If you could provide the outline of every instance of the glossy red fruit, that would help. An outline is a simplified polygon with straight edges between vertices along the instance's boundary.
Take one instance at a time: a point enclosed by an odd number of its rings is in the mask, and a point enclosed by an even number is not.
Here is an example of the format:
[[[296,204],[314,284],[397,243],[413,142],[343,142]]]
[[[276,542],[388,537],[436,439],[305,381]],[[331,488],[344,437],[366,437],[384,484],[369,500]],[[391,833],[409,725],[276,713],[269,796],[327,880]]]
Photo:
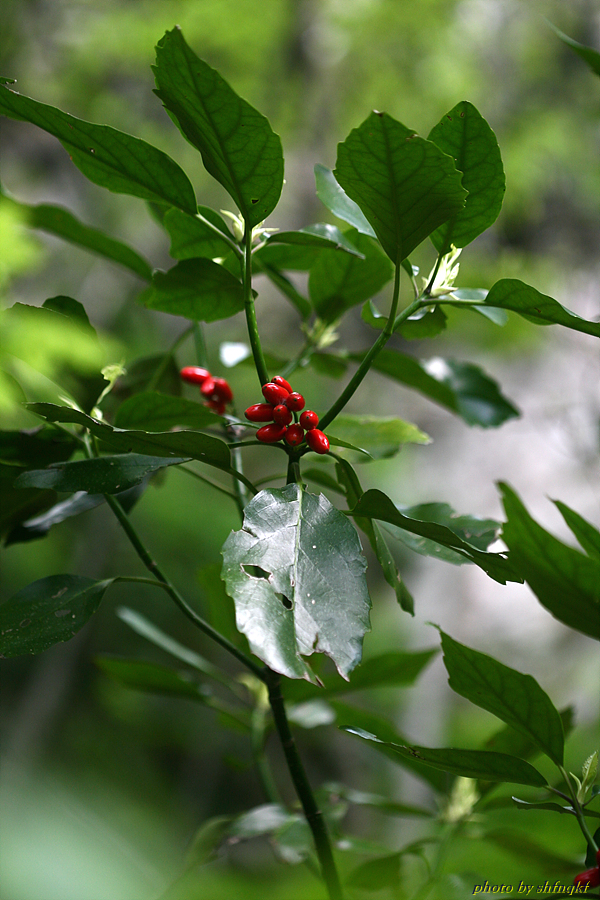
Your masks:
[[[284,404],[280,404],[273,409],[273,413],[272,417],[275,422],[280,425],[289,425],[292,420],[292,414],[290,410]]]
[[[330,448],[329,441],[325,434],[321,430],[314,428],[306,432],[306,440],[311,450],[322,455],[328,453]]]
[[[600,867],[595,867],[578,874],[574,879],[573,884],[583,887],[587,886],[592,887],[596,887],[600,885]]]
[[[222,403],[226,404],[231,402],[233,398],[233,393],[227,381],[222,378],[214,377],[214,388],[212,396],[212,399],[219,401]]]
[[[211,398],[214,392],[215,386],[215,380],[210,374],[204,381],[200,388],[200,393],[206,398]]]
[[[270,382],[262,386],[262,392],[265,400],[275,406],[282,404],[289,395],[289,392],[283,387]]]
[[[315,412],[311,410],[305,410],[300,416],[300,423],[303,428],[307,430],[313,429],[317,426],[319,422],[319,418]]]
[[[206,369],[196,366],[188,366],[180,369],[180,375],[181,379],[188,383],[202,386],[207,379],[211,377],[210,372]]]
[[[281,426],[274,423],[262,426],[257,432],[256,436],[259,441],[270,443],[276,442],[283,438],[287,430],[286,426]]]
[[[300,393],[296,392],[292,392],[287,395],[284,401],[283,401],[288,408],[293,411],[299,411],[303,409],[305,405],[305,399]]]
[[[248,420],[254,422],[273,422],[273,416],[274,408],[272,405],[265,403],[260,403],[249,406],[245,411],[245,415]]]
[[[287,429],[284,438],[286,442],[291,446],[296,446],[304,441],[304,429],[298,424],[292,424]]]
[[[286,379],[281,376],[273,376],[272,383],[282,387],[290,393],[292,393],[292,387]]]

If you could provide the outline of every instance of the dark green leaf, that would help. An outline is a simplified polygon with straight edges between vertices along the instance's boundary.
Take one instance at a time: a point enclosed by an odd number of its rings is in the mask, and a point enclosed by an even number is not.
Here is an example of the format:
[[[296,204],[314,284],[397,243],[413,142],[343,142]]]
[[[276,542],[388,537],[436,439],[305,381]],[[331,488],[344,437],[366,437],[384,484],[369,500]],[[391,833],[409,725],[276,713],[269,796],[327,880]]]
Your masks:
[[[466,191],[461,186],[461,176],[450,158],[431,142],[423,139],[387,114],[374,112],[338,146],[335,177],[350,198],[356,202],[373,228],[383,248],[394,264],[398,264],[437,228],[458,213],[464,205]]]
[[[393,277],[393,268],[389,261],[372,239],[361,234],[356,230],[351,230],[345,233],[364,258],[360,258],[346,253],[334,254],[330,253],[322,254],[310,270],[309,281],[309,292],[312,304],[319,317],[325,322],[330,323],[336,321],[351,307],[362,302],[376,294]]]
[[[222,266],[209,259],[198,258],[183,260],[166,272],[158,271],[154,273],[152,286],[143,293],[140,298],[144,305],[149,308],[194,320],[208,322],[231,317],[242,310],[244,306],[243,288],[241,282]]]
[[[212,259],[229,253],[233,242],[233,238],[221,216],[215,211],[207,207],[198,206],[198,215],[192,216],[186,214],[177,209],[169,209],[163,219],[163,224],[171,239],[170,254],[174,259],[188,259],[200,257]]]
[[[428,809],[410,804],[399,803],[386,796],[360,791],[335,783],[328,783],[326,787],[329,791],[355,805],[373,807],[387,814],[403,817],[413,817],[432,818],[435,814]]]
[[[561,872],[570,877],[573,871],[578,866],[578,859],[571,857],[567,857],[545,847],[531,838],[527,832],[507,829],[486,830],[483,835],[485,840],[492,841],[497,845],[523,859],[529,864],[534,860],[548,872]]]
[[[561,814],[573,814],[572,807],[565,807],[561,806],[557,803],[549,802],[532,803],[521,800],[515,797],[511,797],[512,801],[516,808],[522,810],[542,809],[557,812]]]
[[[436,336],[446,328],[447,318],[440,305],[433,307],[423,307],[394,329],[394,333],[400,333],[405,339],[423,339]],[[387,317],[378,310],[373,301],[369,300],[362,306],[361,317],[365,323],[382,331],[387,322]]]
[[[359,252],[346,235],[335,226],[320,223],[308,226],[298,231],[277,232],[269,236],[269,244],[280,243],[293,245],[310,246],[322,249],[341,250],[364,259],[363,254]]]
[[[397,852],[392,854],[368,860],[354,868],[350,873],[346,881],[353,887],[371,892],[389,888],[395,892],[399,890],[400,882],[401,853]]]
[[[96,665],[105,673],[127,687],[152,693],[180,696],[204,701],[206,694],[198,683],[191,679],[187,673],[180,673],[164,666],[139,660],[118,658],[107,656],[100,656],[95,658]]]
[[[272,130],[267,119],[233,91],[220,75],[196,55],[186,43],[178,27],[166,33],[157,46],[155,73],[158,95],[183,134],[201,153],[205,168],[227,191],[237,205],[249,229],[263,221],[274,209],[279,199],[283,182],[283,157],[280,139]]]
[[[430,438],[413,424],[393,417],[361,416],[339,415],[332,424],[332,433],[327,432],[332,444],[334,438],[359,448],[368,453],[370,457],[375,459],[388,458],[398,452],[403,444],[409,443],[426,444],[430,442]]]
[[[312,307],[308,300],[299,292],[291,281],[279,271],[278,264],[283,268],[308,268],[313,264],[310,260],[307,266],[301,265],[294,265],[286,266],[285,262],[289,262],[289,254],[296,255],[298,250],[302,253],[308,251],[315,252],[315,247],[298,247],[290,245],[281,245],[262,248],[266,251],[274,250],[277,257],[280,251],[283,251],[284,258],[279,257],[279,262],[272,266],[262,256],[254,255],[254,259],[256,270],[265,274],[269,279],[295,307],[304,321],[312,316]],[[321,251],[317,250],[315,254],[319,255]]]
[[[600,53],[592,48],[584,45],[574,40],[554,26],[550,21],[550,25],[559,38],[587,63],[590,68],[595,74],[600,76]]]
[[[600,322],[588,321],[571,312],[549,296],[542,294],[532,287],[516,279],[502,279],[493,285],[486,298],[485,305],[504,309],[516,312],[535,324],[542,325],[558,324],[593,336],[600,337]]]
[[[505,725],[485,742],[485,749],[506,753],[525,759],[532,758],[541,752],[539,746],[527,735],[514,729],[509,725]],[[567,707],[559,712],[562,722],[565,739],[573,729],[574,721],[574,707]]]
[[[73,298],[63,295],[59,295],[48,299],[42,304],[43,308],[50,309],[73,320],[82,327],[90,334],[97,338],[95,330],[90,322],[85,309],[81,303]]]
[[[235,609],[232,599],[226,592],[224,583],[221,577],[221,567],[218,562],[204,566],[198,571],[197,577],[203,593],[205,601],[210,611],[209,621],[219,632],[235,644],[247,647],[244,636],[237,630],[235,620]]]
[[[462,185],[468,192],[464,207],[447,223],[432,233],[431,239],[438,252],[447,252],[451,245],[463,248],[493,224],[500,211],[505,191],[505,178],[499,147],[492,129],[474,106],[467,101],[461,101],[433,128],[427,138],[454,159],[456,167],[462,174]]]
[[[400,513],[389,497],[378,490],[372,489],[365,493],[354,509],[349,512],[353,516],[365,516],[382,520],[412,533],[429,539],[456,551],[481,568],[491,577],[501,583],[521,580],[511,564],[503,555],[483,552],[465,541],[446,526],[435,523],[411,518]]]
[[[587,521],[579,514],[560,501],[555,500],[553,501],[561,513],[566,523],[577,539],[579,543],[589,556],[600,560],[600,531]]]
[[[156,392],[142,392],[131,397],[118,408],[115,420],[115,427],[122,429],[137,429],[153,432],[165,432],[177,426],[185,426],[200,429],[221,423],[222,418],[200,403]]]
[[[119,403],[136,393],[148,390],[156,390],[164,394],[179,396],[182,390],[182,381],[179,374],[179,368],[172,354],[168,353],[139,358],[127,363],[126,373],[120,376],[115,383],[111,392],[103,403],[103,410],[108,399]]]
[[[269,242],[258,248],[253,254],[253,261],[258,271],[274,269],[274,270],[307,271],[312,267],[320,256],[323,248],[319,246],[300,244],[278,244]]]
[[[358,204],[351,200],[337,181],[332,171],[321,164],[316,164],[314,168],[316,184],[316,194],[326,207],[339,218],[358,230],[362,234],[375,238],[375,232],[363,214]]]
[[[0,461],[15,466],[30,468],[48,465],[52,463],[69,459],[79,444],[72,436],[46,425],[31,431],[0,431]],[[19,474],[19,469],[15,468],[14,472],[15,476]]]
[[[545,778],[530,764],[517,758],[505,754],[482,751],[446,748],[442,749],[435,749],[418,746],[401,745],[385,741],[361,729],[350,726],[342,726],[344,730],[365,740],[385,745],[395,753],[404,758],[412,758],[432,767],[457,775],[489,781],[509,782],[541,787],[546,784]]]
[[[511,552],[511,558],[540,602],[553,616],[566,625],[596,639],[600,639],[600,562],[597,558],[585,556],[578,550],[563,543],[545,530],[531,517],[517,495],[505,484],[500,483],[507,520],[503,528],[502,538]]]
[[[449,685],[457,693],[496,716],[529,738],[551,759],[558,765],[563,765],[564,745],[564,733],[560,715],[547,695],[532,676],[521,673],[488,656],[455,641],[444,632],[440,632],[445,665],[449,675]]]
[[[107,456],[70,462],[56,463],[45,469],[26,471],[15,480],[15,488],[25,488],[34,487],[62,492],[85,491],[91,494],[111,494],[126,490],[142,481],[147,475],[167,466],[179,464],[187,460],[181,458],[169,459],[164,456],[156,457],[132,453],[123,455]]]
[[[107,126],[84,122],[53,107],[23,96],[7,88],[1,88],[0,93],[0,113],[15,119],[31,122],[59,139],[75,164],[91,181],[114,192],[129,194],[148,200],[175,206],[193,215],[196,211],[196,201],[192,187],[185,173],[169,156],[146,142]]]
[[[246,634],[253,652],[274,670],[293,678],[316,679],[301,656],[323,651],[333,659],[343,678],[360,662],[363,636],[369,628],[369,600],[365,576],[366,565],[354,526],[323,497],[304,492],[296,483],[279,490],[262,490],[245,508],[243,530],[231,534],[223,546],[223,576],[228,592],[236,602],[237,628]],[[257,578],[254,567],[258,567],[267,575]],[[339,597],[345,598],[340,607]]]
[[[0,657],[4,658],[28,654],[40,653],[57,643],[69,640],[82,628],[97,609],[107,588],[113,583],[114,579],[99,581],[84,577],[61,574],[44,578],[30,584],[0,606]]]
[[[333,378],[341,378],[347,370],[348,366],[346,361],[331,354],[315,352],[310,356],[310,366],[318,373]]]
[[[475,365],[437,357],[422,361],[394,350],[383,349],[372,362],[374,369],[401,383],[414,388],[427,397],[461,416],[469,424],[484,427],[496,427],[511,418],[519,416],[518,410],[500,391],[496,382]],[[358,362],[362,361],[364,354],[351,354],[350,358]]]

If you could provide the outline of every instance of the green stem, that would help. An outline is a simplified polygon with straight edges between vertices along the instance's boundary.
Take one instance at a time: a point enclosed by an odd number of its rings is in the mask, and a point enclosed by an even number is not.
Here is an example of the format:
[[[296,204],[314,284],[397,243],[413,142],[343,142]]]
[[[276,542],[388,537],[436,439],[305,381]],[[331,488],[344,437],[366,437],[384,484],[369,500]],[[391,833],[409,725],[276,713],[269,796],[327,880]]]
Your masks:
[[[581,830],[590,848],[595,854],[599,849],[591,833],[588,828],[584,811],[577,797],[577,794],[564,767],[558,766],[559,769],[568,787],[571,802]]]
[[[252,293],[252,229],[246,226],[244,237],[244,277],[243,282],[245,312],[249,337],[256,369],[261,385],[267,383],[269,379],[261,345],[257,324],[254,300]]]
[[[322,813],[318,807],[296,746],[288,721],[281,689],[281,679],[279,675],[267,668],[267,683],[269,698],[275,726],[279,737],[293,783],[301,803],[304,814],[312,833],[323,878],[327,887],[330,900],[343,900],[343,895],[327,829]]]
[[[192,324],[196,354],[197,364],[204,368],[208,368],[208,358],[204,332],[200,323],[196,321]]]

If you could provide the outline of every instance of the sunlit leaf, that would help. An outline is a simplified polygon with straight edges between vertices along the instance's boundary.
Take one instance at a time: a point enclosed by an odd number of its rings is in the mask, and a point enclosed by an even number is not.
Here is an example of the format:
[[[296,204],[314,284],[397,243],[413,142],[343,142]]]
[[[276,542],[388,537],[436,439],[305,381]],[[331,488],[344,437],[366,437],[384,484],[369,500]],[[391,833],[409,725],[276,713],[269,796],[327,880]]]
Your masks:
[[[580,545],[590,557],[600,559],[600,532],[591,523],[586,520],[579,514],[560,501],[556,500],[553,501],[561,513],[566,523],[578,541]]]
[[[321,164],[316,164],[314,168],[316,184],[316,194],[326,207],[338,217],[355,228],[361,233],[376,238],[375,232],[365,217],[357,203],[350,199],[336,179],[332,171]]]
[[[431,439],[415,425],[398,418],[390,417],[340,415],[336,417],[327,433],[331,440],[335,438],[366,451],[370,457],[376,459],[387,458],[396,454],[404,443],[428,444]]]
[[[341,232],[336,226],[320,223],[311,225],[297,231],[276,232],[269,237],[268,244],[281,243],[295,245],[315,247],[321,249],[340,250],[362,258],[363,254],[359,252],[344,232]]]

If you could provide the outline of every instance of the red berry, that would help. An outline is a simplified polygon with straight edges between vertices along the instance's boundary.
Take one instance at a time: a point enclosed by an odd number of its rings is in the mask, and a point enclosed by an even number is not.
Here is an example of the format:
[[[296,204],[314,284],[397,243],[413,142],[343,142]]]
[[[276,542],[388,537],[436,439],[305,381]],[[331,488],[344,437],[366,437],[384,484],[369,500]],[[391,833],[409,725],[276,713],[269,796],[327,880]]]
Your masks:
[[[328,453],[330,448],[329,441],[325,434],[321,430],[314,428],[307,431],[306,440],[311,450],[317,453],[322,454]]]
[[[274,408],[272,405],[265,403],[260,403],[249,406],[245,411],[245,415],[248,420],[254,422],[273,422],[273,416]]]
[[[213,395],[215,387],[215,379],[210,375],[206,378],[201,386],[200,391],[204,397],[209,398]]]
[[[313,429],[317,426],[319,422],[319,418],[315,412],[311,410],[305,410],[300,416],[300,423],[304,429],[309,430]]]
[[[181,379],[188,383],[202,386],[206,380],[211,377],[210,372],[206,369],[195,366],[189,366],[181,369],[180,374]]]
[[[219,401],[226,404],[232,401],[233,397],[233,393],[227,381],[222,378],[214,377],[214,387],[212,399]]]
[[[287,429],[285,436],[285,441],[292,446],[296,446],[304,441],[304,429],[298,424],[292,424]]]
[[[211,409],[215,411],[219,415],[223,415],[225,412],[225,403],[220,401],[211,399],[207,401],[206,405]]]
[[[287,430],[286,426],[281,426],[274,423],[265,425],[258,430],[256,434],[257,440],[268,443],[273,443],[278,441],[283,437]]]
[[[594,867],[579,874],[575,877],[573,883],[574,885],[596,887],[600,885],[600,867]]]
[[[272,379],[272,383],[282,387],[290,393],[292,392],[292,387],[286,379],[281,376],[276,376]]]
[[[288,408],[284,404],[280,404],[273,409],[273,413],[272,417],[275,422],[280,425],[288,425],[292,420],[292,414]]]
[[[296,392],[292,392],[287,395],[284,401],[283,401],[288,408],[293,411],[298,411],[304,408],[305,404],[304,397],[300,393]]]
[[[274,406],[282,404],[289,395],[287,389],[271,382],[262,386],[262,392],[265,399]]]

